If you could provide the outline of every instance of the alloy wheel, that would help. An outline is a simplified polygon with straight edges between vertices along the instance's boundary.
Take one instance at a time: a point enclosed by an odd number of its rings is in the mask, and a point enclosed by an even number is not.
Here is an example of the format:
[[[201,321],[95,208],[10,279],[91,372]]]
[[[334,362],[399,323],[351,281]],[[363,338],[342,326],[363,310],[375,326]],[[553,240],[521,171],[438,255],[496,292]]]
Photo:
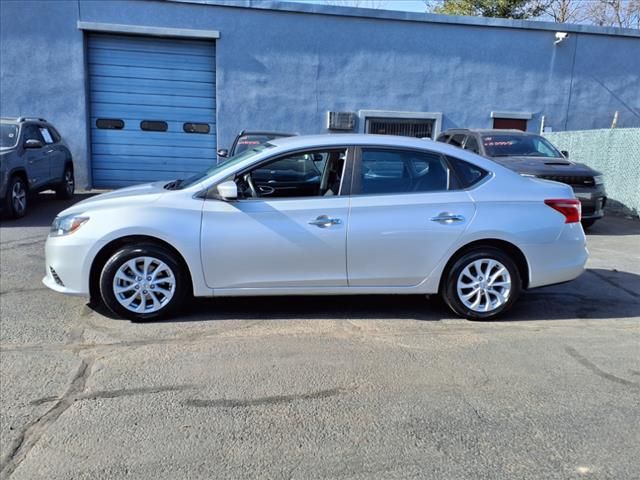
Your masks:
[[[24,185],[22,181],[19,180],[14,183],[11,194],[11,198],[14,211],[17,215],[22,215],[26,208],[26,190]]]
[[[475,312],[480,312],[484,313],[496,310],[507,302],[511,293],[512,281],[508,269],[499,261],[489,258],[482,258],[472,262],[463,269],[457,280],[457,295],[465,307]]]
[[[116,299],[123,307],[132,312],[141,314],[157,312],[168,304],[173,297],[176,290],[176,279],[174,273],[168,265],[156,258],[148,256],[140,256],[127,261],[118,268],[113,280],[113,292]]]

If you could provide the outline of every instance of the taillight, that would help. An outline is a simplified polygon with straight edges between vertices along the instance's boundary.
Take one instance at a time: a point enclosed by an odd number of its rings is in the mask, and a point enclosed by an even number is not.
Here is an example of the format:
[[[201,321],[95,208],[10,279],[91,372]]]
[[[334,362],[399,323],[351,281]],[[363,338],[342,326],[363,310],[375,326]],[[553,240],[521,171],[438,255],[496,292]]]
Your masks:
[[[581,219],[581,205],[579,200],[575,199],[549,199],[544,201],[544,203],[559,212],[565,216],[565,223],[578,223]]]

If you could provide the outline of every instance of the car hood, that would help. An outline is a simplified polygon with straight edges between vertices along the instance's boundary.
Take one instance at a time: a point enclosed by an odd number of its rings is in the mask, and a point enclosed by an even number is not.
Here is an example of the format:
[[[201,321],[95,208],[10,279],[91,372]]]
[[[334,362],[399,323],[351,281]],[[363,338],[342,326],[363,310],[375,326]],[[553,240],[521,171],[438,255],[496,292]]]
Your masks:
[[[558,175],[593,176],[599,173],[583,164],[573,162],[563,158],[512,156],[513,157],[491,157],[491,160],[505,167],[520,173],[525,173],[535,175]]]
[[[131,206],[151,203],[156,201],[164,194],[169,191],[163,188],[167,183],[165,180],[160,182],[148,183],[120,189],[94,196],[79,202],[70,207],[59,214],[60,216],[64,215],[81,213],[92,210],[120,207],[127,207]]]

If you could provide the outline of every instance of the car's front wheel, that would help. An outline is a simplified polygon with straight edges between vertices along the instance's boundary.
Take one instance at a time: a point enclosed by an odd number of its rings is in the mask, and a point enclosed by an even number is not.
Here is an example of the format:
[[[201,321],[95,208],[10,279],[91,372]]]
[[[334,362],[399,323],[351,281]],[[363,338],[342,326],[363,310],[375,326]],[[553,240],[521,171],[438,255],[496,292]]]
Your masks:
[[[7,206],[8,213],[10,217],[15,219],[23,217],[27,211],[28,192],[26,184],[22,177],[15,174],[10,180],[7,189],[5,202]]]
[[[100,294],[106,306],[118,316],[137,321],[156,319],[170,315],[182,302],[188,289],[188,277],[180,263],[169,250],[154,244],[142,244],[135,246],[127,246],[120,249],[113,254],[103,267],[100,278]]]
[[[493,318],[506,311],[514,304],[521,292],[521,277],[517,266],[509,255],[495,248],[484,247],[469,251],[456,260],[446,274],[441,292],[443,299],[455,313],[465,318],[473,320],[485,320]]]

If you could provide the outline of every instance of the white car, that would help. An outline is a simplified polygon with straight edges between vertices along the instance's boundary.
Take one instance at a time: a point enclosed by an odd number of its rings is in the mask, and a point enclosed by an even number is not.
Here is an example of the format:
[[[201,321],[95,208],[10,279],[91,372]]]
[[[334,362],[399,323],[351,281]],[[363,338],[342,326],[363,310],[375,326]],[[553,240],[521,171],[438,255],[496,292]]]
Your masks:
[[[404,137],[347,134],[280,138],[249,150],[192,178],[131,187],[92,197],[65,210],[54,220],[46,246],[46,286],[61,293],[99,297],[117,315],[139,321],[177,313],[187,296],[327,295],[354,294],[440,294],[457,315],[471,319],[489,319],[511,308],[522,290],[572,280],[583,272],[588,255],[584,233],[580,223],[580,205],[568,185],[522,176],[482,157],[445,144]]]

